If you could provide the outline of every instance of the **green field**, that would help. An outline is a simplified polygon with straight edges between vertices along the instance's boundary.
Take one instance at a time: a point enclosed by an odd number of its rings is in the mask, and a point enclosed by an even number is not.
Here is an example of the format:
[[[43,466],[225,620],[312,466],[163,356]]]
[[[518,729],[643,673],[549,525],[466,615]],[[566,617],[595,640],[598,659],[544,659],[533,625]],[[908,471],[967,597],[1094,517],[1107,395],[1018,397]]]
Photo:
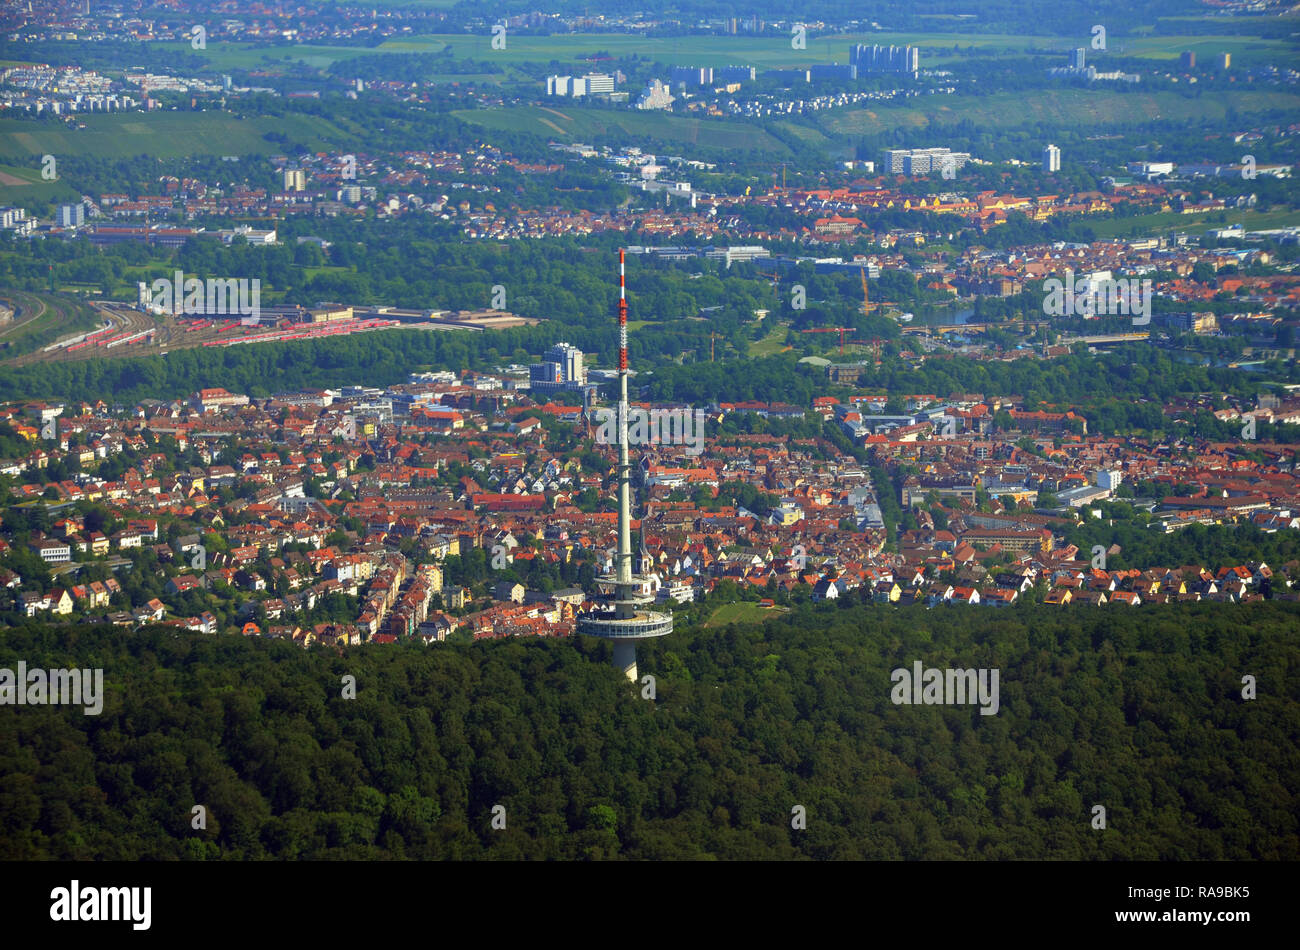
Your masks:
[[[80,193],[64,181],[46,181],[41,178],[40,156],[36,156],[28,166],[0,165],[0,205],[12,205],[30,207],[35,204],[53,201],[77,201]]]
[[[1276,111],[1297,114],[1300,110],[1300,95],[1276,90],[1216,91],[1201,98],[1185,98],[1174,92],[1143,93],[1064,87],[1027,95],[1009,92],[980,97],[935,96],[909,100],[909,104],[884,104],[865,109],[847,109],[825,114],[819,125],[830,135],[853,137],[897,128],[914,129],[949,126],[967,121],[982,129],[1021,128],[1041,123],[1049,127],[1086,127],[1100,129],[1142,121],[1187,122],[1213,121],[1226,122],[1231,112],[1243,115]]]
[[[1184,215],[1176,212],[1169,212],[1133,217],[1087,221],[1087,226],[1093,229],[1098,238],[1126,237],[1135,231],[1141,235],[1174,231],[1195,234],[1240,223],[1247,231],[1300,226],[1300,210],[1287,210],[1264,212],[1249,210],[1229,210],[1207,214]]]
[[[161,48],[204,57],[213,69],[254,69],[271,64],[301,63],[323,69],[342,59],[358,56],[398,53],[436,53],[449,48],[454,57],[492,60],[505,65],[519,63],[580,63],[597,54],[619,57],[635,56],[672,65],[736,64],[767,68],[790,67],[822,62],[846,62],[849,45],[857,43],[920,46],[923,67],[949,61],[955,48],[1010,54],[1058,50],[1062,53],[1080,44],[1077,38],[1021,34],[875,32],[867,34],[824,34],[809,30],[805,50],[791,49],[789,37],[776,33],[760,37],[738,36],[684,36],[672,37],[602,34],[574,34],[541,36],[507,33],[505,50],[491,49],[491,33],[432,34],[391,39],[375,47],[305,45],[267,47],[233,43],[211,43],[206,50],[193,51],[188,43],[156,44]],[[1295,49],[1280,41],[1258,36],[1206,35],[1110,35],[1107,51],[1092,53],[1101,62],[1107,54],[1164,61],[1175,59],[1183,50],[1193,50],[1203,63],[1219,52],[1229,52],[1238,66],[1270,62],[1284,67]]]
[[[339,265],[321,265],[323,266],[302,267],[302,279],[305,281],[311,281],[322,275],[329,274],[345,274],[353,272],[351,268]]]
[[[772,127],[791,135],[812,148],[824,148],[832,144],[831,140],[820,130],[813,127],[786,120],[788,121],[774,121],[770,123]]]
[[[735,602],[719,606],[702,626],[706,629],[720,627],[730,623],[760,623],[783,612],[783,609],[773,609],[760,607],[756,602]]]
[[[749,345],[747,356],[752,359],[772,355],[781,351],[785,345],[785,341],[789,328],[788,323],[773,322],[766,336],[760,340],[754,342]]]
[[[218,71],[239,69],[280,71],[285,65],[304,64],[319,69],[327,69],[337,61],[381,53],[406,52],[437,53],[446,45],[431,39],[426,43],[419,42],[417,37],[395,42],[391,48],[384,45],[377,47],[310,45],[275,46],[219,42],[211,42],[205,50],[193,50],[188,42],[162,43],[153,44],[153,48],[203,58],[211,69]]]
[[[35,155],[87,155],[102,158],[121,158],[142,155],[172,158],[202,154],[219,155],[282,154],[287,146],[262,138],[269,132],[281,133],[313,150],[326,150],[330,144],[348,142],[348,134],[340,127],[321,117],[297,114],[246,119],[215,111],[211,112],[167,112],[88,115],[83,118],[86,129],[74,129],[60,122],[42,122],[18,119],[0,119],[0,156],[25,168]]]
[[[623,143],[629,138],[646,138],[666,143],[689,144],[709,148],[747,150],[755,149],[774,154],[788,155],[790,151],[783,143],[757,127],[741,121],[691,118],[664,113],[585,108],[566,105],[558,109],[539,106],[512,107],[477,110],[459,110],[451,113],[461,120],[499,131],[527,132],[551,138],[559,138],[572,142],[591,142],[610,137]]]

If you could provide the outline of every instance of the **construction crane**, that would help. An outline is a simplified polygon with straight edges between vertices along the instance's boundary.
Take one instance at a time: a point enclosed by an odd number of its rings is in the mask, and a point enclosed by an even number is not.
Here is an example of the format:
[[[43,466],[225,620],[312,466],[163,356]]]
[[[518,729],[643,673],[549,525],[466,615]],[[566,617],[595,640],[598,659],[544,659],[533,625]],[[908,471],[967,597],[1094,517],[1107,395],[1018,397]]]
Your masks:
[[[715,331],[710,331],[710,363],[714,362],[714,342],[721,336]]]
[[[828,327],[826,328],[813,328],[801,330],[800,333],[815,333],[838,332],[840,335],[839,351],[842,355],[845,338],[844,334],[848,332],[854,332],[854,328],[848,327]]]
[[[863,296],[863,304],[862,311],[865,315],[869,315],[873,307],[890,306],[897,306],[896,302],[892,301],[882,301],[872,305],[869,300],[868,285],[865,267],[860,268]]]

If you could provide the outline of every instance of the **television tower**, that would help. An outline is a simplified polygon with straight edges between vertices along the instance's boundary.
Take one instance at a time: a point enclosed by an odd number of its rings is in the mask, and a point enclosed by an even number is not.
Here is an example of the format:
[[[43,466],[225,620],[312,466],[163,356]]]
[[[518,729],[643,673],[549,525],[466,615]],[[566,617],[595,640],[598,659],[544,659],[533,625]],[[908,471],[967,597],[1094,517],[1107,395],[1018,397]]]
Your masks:
[[[608,639],[613,647],[613,662],[630,680],[637,681],[636,646],[638,640],[668,635],[672,632],[673,618],[671,613],[660,613],[638,608],[653,602],[654,598],[643,593],[648,579],[633,572],[633,556],[631,544],[630,473],[628,438],[628,413],[627,305],[625,287],[625,250],[619,249],[619,379],[620,391],[617,420],[619,456],[618,477],[619,526],[615,574],[602,576],[602,580],[613,585],[613,596],[605,598],[603,608],[578,618],[578,633]]]

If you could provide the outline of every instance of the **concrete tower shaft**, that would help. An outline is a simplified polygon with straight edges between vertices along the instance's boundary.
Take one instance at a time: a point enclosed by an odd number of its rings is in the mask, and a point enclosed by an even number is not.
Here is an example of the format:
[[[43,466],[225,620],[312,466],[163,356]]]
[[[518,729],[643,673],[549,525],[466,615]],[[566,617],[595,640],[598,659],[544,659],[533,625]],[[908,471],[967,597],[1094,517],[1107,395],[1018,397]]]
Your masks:
[[[619,249],[619,300],[618,311],[619,331],[618,474],[618,537],[613,576],[604,576],[603,583],[613,587],[612,597],[607,597],[604,609],[586,614],[578,620],[578,633],[609,639],[613,645],[613,663],[631,680],[637,680],[636,641],[666,635],[672,632],[673,614],[655,612],[640,608],[654,600],[641,592],[648,579],[634,573],[631,537],[631,469],[628,440],[628,398],[627,305],[625,275],[625,250]]]

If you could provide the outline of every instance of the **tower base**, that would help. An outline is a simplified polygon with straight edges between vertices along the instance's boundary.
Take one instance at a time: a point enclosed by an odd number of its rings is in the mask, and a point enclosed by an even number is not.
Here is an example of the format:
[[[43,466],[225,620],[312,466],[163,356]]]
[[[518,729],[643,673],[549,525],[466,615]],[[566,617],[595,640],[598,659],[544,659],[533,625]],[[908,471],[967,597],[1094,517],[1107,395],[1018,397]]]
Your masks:
[[[624,642],[616,641],[612,643],[613,651],[612,662],[615,667],[623,671],[624,675],[631,681],[636,681],[638,677],[636,658],[636,647],[634,642]]]

